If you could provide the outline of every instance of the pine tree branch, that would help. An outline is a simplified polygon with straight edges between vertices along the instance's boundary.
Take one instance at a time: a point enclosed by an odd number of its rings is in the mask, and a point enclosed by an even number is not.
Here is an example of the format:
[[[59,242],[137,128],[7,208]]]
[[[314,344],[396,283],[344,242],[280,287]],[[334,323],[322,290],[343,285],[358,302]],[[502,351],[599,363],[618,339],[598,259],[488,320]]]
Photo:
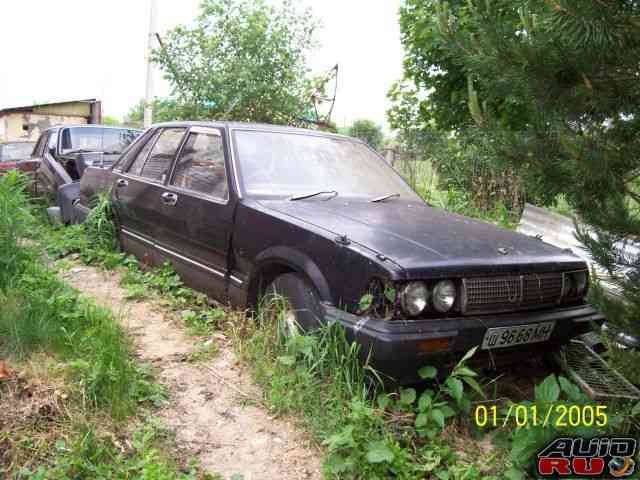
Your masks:
[[[639,195],[631,190],[627,187],[625,187],[625,193],[632,199],[637,203],[640,204],[640,195]]]
[[[625,183],[630,183],[634,180],[640,177],[640,169],[638,169],[631,171],[625,178]]]
[[[545,4],[546,2],[552,8],[556,11],[567,13],[568,11],[557,2],[558,1],[552,0],[545,0]]]

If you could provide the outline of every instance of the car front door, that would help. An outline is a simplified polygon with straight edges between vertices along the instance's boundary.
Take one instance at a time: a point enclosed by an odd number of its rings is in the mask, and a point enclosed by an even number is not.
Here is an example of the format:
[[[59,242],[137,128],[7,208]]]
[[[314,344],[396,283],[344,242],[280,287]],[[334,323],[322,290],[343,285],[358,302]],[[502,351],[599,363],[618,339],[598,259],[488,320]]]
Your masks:
[[[157,249],[165,259],[170,260],[186,284],[210,295],[220,301],[226,301],[227,259],[233,220],[233,203],[230,199],[228,179],[225,164],[225,143],[222,129],[213,127],[191,127],[182,146],[169,179],[161,194],[162,203],[156,214],[158,218]]]
[[[113,197],[118,221],[121,244],[125,250],[131,252],[143,262],[149,264],[158,264],[160,258],[155,248],[155,241],[159,227],[163,220],[163,194],[165,190],[164,184],[168,177],[172,164],[186,131],[185,127],[158,128],[137,151],[134,158],[129,165],[125,165],[123,171],[114,170],[115,176],[115,183],[113,187]]]

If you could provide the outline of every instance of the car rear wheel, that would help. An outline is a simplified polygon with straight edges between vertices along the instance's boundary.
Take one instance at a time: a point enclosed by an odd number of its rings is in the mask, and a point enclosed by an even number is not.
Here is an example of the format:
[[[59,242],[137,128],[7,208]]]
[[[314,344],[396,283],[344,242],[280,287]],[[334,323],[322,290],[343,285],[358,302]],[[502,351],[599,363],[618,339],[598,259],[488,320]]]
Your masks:
[[[317,291],[304,276],[296,273],[287,273],[279,276],[268,285],[264,294],[262,306],[274,320],[283,319],[288,333],[293,334],[301,332],[310,332],[322,325],[322,309]]]

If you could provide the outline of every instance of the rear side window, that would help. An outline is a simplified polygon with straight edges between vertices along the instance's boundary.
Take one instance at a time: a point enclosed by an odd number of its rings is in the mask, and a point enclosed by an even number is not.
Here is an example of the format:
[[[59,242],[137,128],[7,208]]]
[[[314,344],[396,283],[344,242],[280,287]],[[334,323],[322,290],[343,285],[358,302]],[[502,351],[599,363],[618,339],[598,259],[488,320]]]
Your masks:
[[[55,155],[57,150],[58,134],[58,130],[53,130],[55,131],[52,131],[48,134],[46,151],[52,155]]]
[[[31,156],[33,158],[41,156],[43,152],[44,146],[46,142],[47,135],[43,133],[44,134],[41,134],[33,151]]]
[[[131,143],[118,159],[114,162],[113,169],[118,171],[125,167],[131,160],[138,156],[137,154],[146,146],[147,141],[154,137],[156,131],[148,130],[143,133]]]
[[[185,131],[185,128],[168,128],[156,132],[138,153],[134,161],[127,172],[134,175],[141,176],[156,181],[163,182],[171,166],[172,161],[175,155]]]
[[[226,200],[228,196],[228,188],[225,167],[222,137],[219,130],[208,128],[193,129],[189,134],[176,165],[175,171],[171,184],[177,187],[190,190],[211,196],[218,199]]]
[[[163,182],[168,173],[185,131],[183,128],[169,128],[163,130],[152,149],[150,154],[142,169],[141,176],[156,181]]]
[[[151,137],[147,142],[139,151],[134,161],[128,169],[128,173],[139,176],[150,151],[154,144],[157,138],[161,131],[157,130]]]

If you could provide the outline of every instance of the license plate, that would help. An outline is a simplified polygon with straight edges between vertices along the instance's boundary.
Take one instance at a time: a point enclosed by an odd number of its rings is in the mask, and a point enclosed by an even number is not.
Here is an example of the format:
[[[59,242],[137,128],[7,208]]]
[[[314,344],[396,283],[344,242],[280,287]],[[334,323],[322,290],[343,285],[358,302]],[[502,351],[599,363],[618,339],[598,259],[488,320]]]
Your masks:
[[[533,325],[526,325],[507,327],[489,328],[485,334],[482,344],[482,349],[492,349],[508,347],[517,345],[541,342],[548,340],[553,332],[555,322],[546,322]]]

